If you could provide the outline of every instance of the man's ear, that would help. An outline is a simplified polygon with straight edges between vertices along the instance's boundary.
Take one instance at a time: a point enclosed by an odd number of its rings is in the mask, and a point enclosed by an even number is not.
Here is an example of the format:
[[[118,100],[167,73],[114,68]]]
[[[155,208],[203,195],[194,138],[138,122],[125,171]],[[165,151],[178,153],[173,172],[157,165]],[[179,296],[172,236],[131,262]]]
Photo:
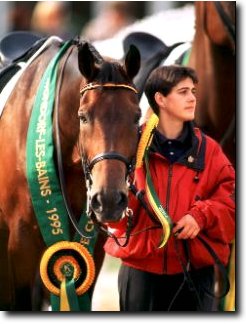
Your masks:
[[[154,96],[154,98],[156,102],[159,107],[165,107],[165,105],[166,99],[164,95],[159,92],[156,92]]]

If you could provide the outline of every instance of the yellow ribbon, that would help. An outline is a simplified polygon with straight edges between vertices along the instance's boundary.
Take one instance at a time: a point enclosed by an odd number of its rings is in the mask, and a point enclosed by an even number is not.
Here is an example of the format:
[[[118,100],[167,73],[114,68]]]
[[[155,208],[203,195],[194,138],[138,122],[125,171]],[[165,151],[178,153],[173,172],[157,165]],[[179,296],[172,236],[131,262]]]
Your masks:
[[[152,135],[153,130],[157,125],[159,121],[159,119],[157,115],[153,113],[150,117],[144,129],[140,139],[137,151],[136,166],[136,168],[138,168],[142,167],[144,158],[144,155],[146,150],[150,144],[152,139],[153,133]]]
[[[138,174],[138,170],[139,170],[143,167],[143,163],[145,160],[146,170],[146,192],[147,198],[155,214],[160,222],[162,226],[163,232],[163,237],[161,242],[159,248],[163,247],[167,242],[170,236],[171,232],[172,223],[170,218],[161,204],[155,192],[154,187],[152,183],[148,163],[148,159],[146,153],[151,143],[153,136],[153,131],[156,127],[159,121],[159,119],[157,115],[153,113],[147,122],[140,139],[137,151],[135,181]]]
[[[66,279],[65,277],[62,281],[60,288],[60,311],[70,311],[70,307],[67,294],[66,287]]]

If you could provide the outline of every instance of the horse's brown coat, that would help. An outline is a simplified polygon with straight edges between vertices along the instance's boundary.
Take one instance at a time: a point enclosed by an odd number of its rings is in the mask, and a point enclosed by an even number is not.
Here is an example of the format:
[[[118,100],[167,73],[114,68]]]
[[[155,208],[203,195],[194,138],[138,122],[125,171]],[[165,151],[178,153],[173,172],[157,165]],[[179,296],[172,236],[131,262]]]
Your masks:
[[[189,65],[196,69],[199,79],[198,89],[197,94],[198,98],[198,102],[196,114],[196,123],[206,132],[218,141],[222,141],[230,126],[232,127],[232,132],[223,144],[223,149],[232,162],[235,164],[235,125],[231,124],[236,112],[236,92],[235,83],[236,73],[235,44],[226,27],[219,16],[213,1],[195,1],[196,29]],[[233,27],[235,27],[235,16],[236,2],[232,1],[221,2],[221,4]]]
[[[40,258],[45,248],[34,214],[26,177],[26,140],[29,121],[37,87],[47,65],[58,50],[56,46],[52,46],[34,61],[22,76],[7,103],[0,121],[0,136],[1,140],[0,151],[0,262],[0,310],[32,310],[32,293],[36,274],[39,268]],[[106,151],[116,151],[129,158],[135,154],[138,137],[137,127],[134,121],[139,111],[137,96],[132,91],[120,88],[116,90],[97,90],[89,91],[80,98],[80,88],[87,82],[91,82],[100,70],[100,65],[96,60],[87,45],[79,48],[79,54],[83,47],[83,55],[79,58],[80,71],[78,67],[78,50],[75,45],[66,63],[59,99],[59,118],[61,142],[67,192],[74,215],[79,217],[86,200],[86,190],[78,145],[84,146],[82,150],[90,159],[94,155]],[[125,179],[126,169],[121,161],[109,160],[98,163],[93,169],[93,188],[103,188],[107,191],[120,190],[127,191]],[[119,75],[124,82],[130,84],[139,67],[139,56],[130,51],[125,68],[114,65],[115,76]],[[103,259],[103,252],[102,247],[104,239],[99,236],[94,255],[98,272]],[[78,109],[87,109],[91,115],[91,122],[87,128],[80,126],[78,115]],[[86,73],[82,76],[81,67],[86,69],[87,73],[91,74],[91,81]],[[128,73],[133,65],[135,71]],[[117,81],[112,74],[112,82]],[[112,207],[112,214],[116,213]]]

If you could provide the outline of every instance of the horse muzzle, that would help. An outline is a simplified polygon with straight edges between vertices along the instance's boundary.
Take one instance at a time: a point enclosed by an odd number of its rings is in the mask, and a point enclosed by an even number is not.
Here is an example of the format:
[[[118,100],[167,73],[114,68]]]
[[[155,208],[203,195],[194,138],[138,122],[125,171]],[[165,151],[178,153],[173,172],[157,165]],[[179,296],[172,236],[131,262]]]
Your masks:
[[[89,200],[90,206],[96,217],[99,222],[103,223],[118,222],[122,217],[124,212],[127,207],[128,203],[128,197],[126,192],[118,190],[112,189],[110,190],[102,190],[94,192],[90,195]]]

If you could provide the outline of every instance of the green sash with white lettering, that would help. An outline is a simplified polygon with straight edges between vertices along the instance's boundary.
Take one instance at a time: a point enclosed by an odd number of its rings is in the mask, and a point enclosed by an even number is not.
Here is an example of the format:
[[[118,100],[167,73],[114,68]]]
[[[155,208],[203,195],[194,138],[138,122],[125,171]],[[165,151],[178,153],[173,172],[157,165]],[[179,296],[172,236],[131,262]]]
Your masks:
[[[64,310],[69,311],[90,310],[90,298],[83,292],[87,289],[84,285],[88,286],[92,284],[94,272],[94,266],[93,259],[90,254],[92,254],[96,238],[94,231],[94,226],[90,220],[84,215],[80,220],[79,225],[90,236],[94,237],[90,239],[86,238],[81,238],[77,235],[71,241],[69,226],[69,220],[62,194],[55,166],[54,159],[53,127],[53,112],[56,87],[58,64],[63,55],[71,45],[71,41],[64,44],[56,55],[49,64],[43,76],[38,88],[28,129],[26,154],[27,166],[27,178],[34,210],[44,241],[48,247],[41,262],[42,270],[41,276],[46,286],[51,292],[51,298],[52,310]],[[89,276],[85,276],[86,269]],[[87,245],[86,248],[80,245]]]

